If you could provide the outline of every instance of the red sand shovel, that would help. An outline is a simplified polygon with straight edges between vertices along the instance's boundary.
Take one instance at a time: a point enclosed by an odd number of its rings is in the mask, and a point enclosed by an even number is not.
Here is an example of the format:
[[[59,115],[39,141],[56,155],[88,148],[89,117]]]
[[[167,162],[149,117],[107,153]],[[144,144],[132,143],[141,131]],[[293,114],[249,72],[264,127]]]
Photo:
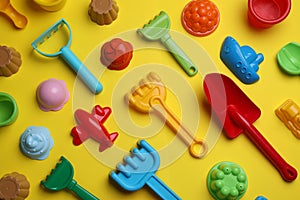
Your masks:
[[[253,125],[254,122],[259,118],[261,113],[259,108],[254,104],[232,80],[227,76],[217,73],[207,74],[204,80],[204,91],[207,98],[215,113],[224,126],[224,129],[228,137],[232,139],[244,132],[247,136],[269,160],[277,169],[285,181],[290,182],[296,179],[297,175],[297,171],[284,160],[269,143]]]

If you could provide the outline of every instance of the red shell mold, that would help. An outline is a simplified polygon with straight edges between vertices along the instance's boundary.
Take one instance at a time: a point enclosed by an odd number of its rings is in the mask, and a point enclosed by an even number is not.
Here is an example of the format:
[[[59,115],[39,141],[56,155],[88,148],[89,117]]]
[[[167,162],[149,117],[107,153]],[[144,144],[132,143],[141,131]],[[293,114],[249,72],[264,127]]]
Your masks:
[[[220,14],[218,9],[216,5],[212,2],[208,0],[193,0],[186,5],[182,12],[181,20],[182,24],[186,31],[193,35],[198,36],[204,36],[208,35],[214,31],[217,27],[219,23],[220,19]]]
[[[119,38],[116,38],[106,43],[102,46],[101,50],[101,54],[100,59],[101,63],[109,68],[109,69],[114,70],[121,70],[127,67],[129,64],[132,58],[133,54],[133,46],[128,42],[124,41]]]

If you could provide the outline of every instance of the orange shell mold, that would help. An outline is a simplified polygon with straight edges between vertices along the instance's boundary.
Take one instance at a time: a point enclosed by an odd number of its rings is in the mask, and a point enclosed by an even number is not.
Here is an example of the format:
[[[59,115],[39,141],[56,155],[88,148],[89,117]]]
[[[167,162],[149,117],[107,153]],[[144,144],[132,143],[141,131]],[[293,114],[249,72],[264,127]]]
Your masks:
[[[133,47],[130,42],[123,41],[123,40],[119,38],[115,38],[108,42],[107,42],[102,46],[101,51],[101,55],[100,59],[101,63],[109,68],[109,69],[114,70],[121,70],[127,67],[129,64],[133,56]]]
[[[206,36],[213,32],[217,27],[219,23],[220,19],[220,16],[219,11],[216,5],[212,2],[208,0],[193,0],[186,5],[182,12],[181,20],[182,24],[186,31],[193,35],[198,36]]]
[[[22,62],[20,53],[15,50],[14,48],[5,46],[0,46],[0,76],[4,76],[8,77],[18,72],[20,65],[21,67]]]
[[[88,13],[92,21],[96,22],[99,25],[106,25],[110,24],[118,17],[118,13],[119,9],[115,1],[111,0],[92,0],[89,6],[89,8]]]
[[[23,200],[27,198],[29,194],[30,183],[28,181],[25,176],[16,172],[12,172],[14,173],[7,174],[3,176],[0,180],[0,199],[7,200]]]

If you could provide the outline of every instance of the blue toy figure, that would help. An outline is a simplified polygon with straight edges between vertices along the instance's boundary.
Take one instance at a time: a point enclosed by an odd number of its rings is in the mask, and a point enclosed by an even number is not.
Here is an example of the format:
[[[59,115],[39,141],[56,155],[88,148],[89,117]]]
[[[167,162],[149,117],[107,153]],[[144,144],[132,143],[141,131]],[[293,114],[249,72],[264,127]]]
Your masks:
[[[220,57],[224,64],[234,73],[236,77],[240,79],[240,81],[246,84],[250,84],[255,82],[259,80],[259,77],[257,73],[259,67],[258,65],[264,60],[264,56],[260,53],[257,54],[251,47],[247,46],[239,46],[239,45],[235,39],[229,36],[224,40],[224,41],[221,48]]]

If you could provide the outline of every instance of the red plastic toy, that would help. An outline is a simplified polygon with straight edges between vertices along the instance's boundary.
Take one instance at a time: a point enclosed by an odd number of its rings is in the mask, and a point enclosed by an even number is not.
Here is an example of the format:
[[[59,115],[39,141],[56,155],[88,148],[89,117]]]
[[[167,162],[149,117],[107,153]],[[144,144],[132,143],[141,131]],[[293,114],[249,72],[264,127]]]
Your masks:
[[[220,16],[219,11],[216,5],[212,2],[208,0],[193,0],[186,5],[182,12],[182,14],[181,18],[182,24],[186,31],[193,35],[198,36],[204,36],[208,35],[214,31],[217,27],[219,23],[220,19]]]
[[[109,69],[114,70],[121,70],[127,67],[129,64],[132,58],[133,54],[132,55],[133,50],[133,46],[128,42],[124,41],[119,38],[116,38],[106,43],[102,46],[101,51],[101,55],[100,59],[103,65],[107,66]]]
[[[254,26],[258,28],[268,28],[284,20],[288,15],[290,11],[291,7],[291,0],[248,0],[248,18],[250,23]]]
[[[261,111],[241,89],[228,77],[222,74],[216,73],[212,73],[205,76],[203,85],[205,94],[209,103],[222,124],[227,136],[232,139],[238,137],[242,133],[244,133],[276,168],[284,180],[288,182],[294,181],[297,177],[297,170],[286,162],[281,156],[256,128],[253,124],[261,115]]]
[[[73,137],[73,144],[77,146],[81,144],[86,140],[89,138],[91,138],[100,144],[99,151],[101,152],[110,147],[111,147],[118,136],[118,133],[116,132],[109,134],[109,133],[106,129],[103,124],[111,113],[112,112],[110,108],[106,107],[102,108],[101,106],[97,105],[93,108],[93,109],[91,114],[81,109],[76,110],[74,115],[76,120],[79,125],[74,127],[71,132],[71,134]]]

